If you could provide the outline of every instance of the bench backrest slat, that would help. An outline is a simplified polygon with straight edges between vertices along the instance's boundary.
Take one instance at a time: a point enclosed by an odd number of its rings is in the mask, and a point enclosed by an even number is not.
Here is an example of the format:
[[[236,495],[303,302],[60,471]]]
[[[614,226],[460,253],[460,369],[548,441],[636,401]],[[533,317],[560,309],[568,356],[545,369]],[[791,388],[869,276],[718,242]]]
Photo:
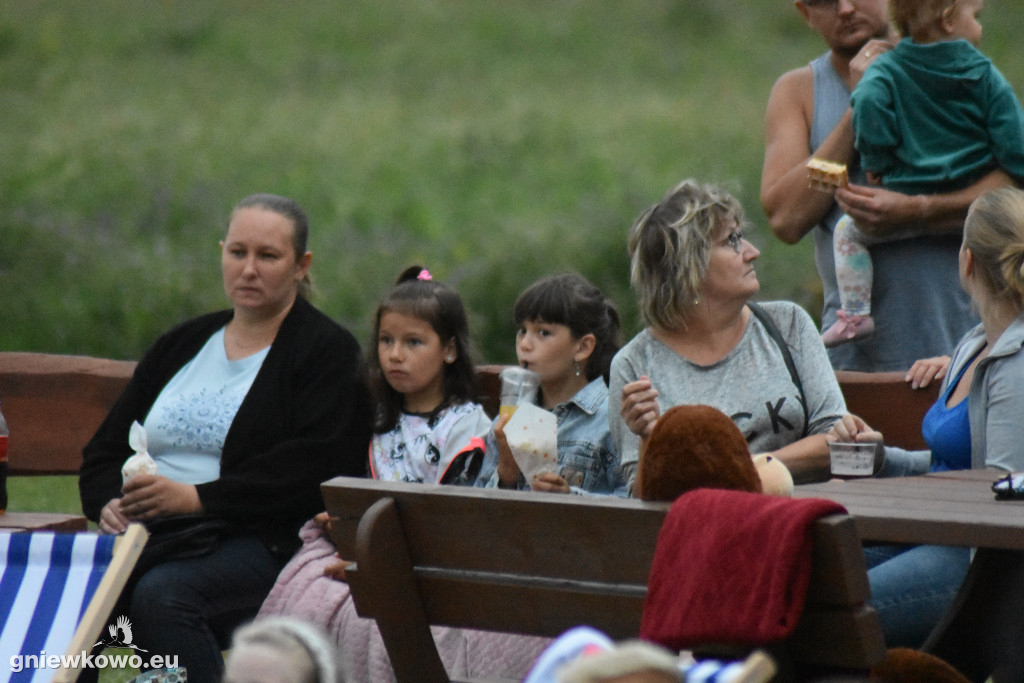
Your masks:
[[[575,579],[582,573],[598,581],[645,585],[658,532],[669,505],[662,503],[645,503],[635,500],[608,499],[595,506],[589,498],[559,495],[526,495],[513,491],[400,483],[338,477],[322,488],[327,506],[339,519],[334,523],[335,539],[342,557],[353,556],[356,530],[365,510],[382,497],[391,494],[399,501],[407,542],[419,565],[512,574],[537,573],[538,560],[544,559],[543,576],[555,579]],[[605,554],[637,557],[635,562],[607,561]],[[343,501],[336,498],[343,482]],[[619,514],[628,509],[630,517]],[[437,496],[441,491],[454,495]]]
[[[924,389],[913,389],[905,379],[905,372],[887,372],[871,373],[848,371],[836,371],[836,376],[845,399],[848,411],[860,416],[875,429],[883,433],[888,444],[912,450],[929,448],[922,436],[921,427],[924,416],[937,399],[941,383],[937,380]]]
[[[10,454],[12,474],[71,474],[78,471],[81,460],[81,449],[93,434],[129,380],[137,363],[84,356],[40,353],[0,352],[0,402],[12,431]],[[904,372],[868,373],[837,371],[837,376],[849,410],[865,418],[870,424],[884,433],[889,443],[907,448],[925,448],[920,430],[921,420],[938,395],[938,382],[923,390],[914,390],[903,380]],[[501,364],[477,365],[478,399],[490,415],[496,415],[499,401]]]
[[[0,352],[0,405],[11,432],[9,440],[9,462],[11,475],[40,474],[77,474],[80,468],[82,449],[95,432],[111,407],[123,390],[135,368],[135,362],[67,355],[11,352]]]

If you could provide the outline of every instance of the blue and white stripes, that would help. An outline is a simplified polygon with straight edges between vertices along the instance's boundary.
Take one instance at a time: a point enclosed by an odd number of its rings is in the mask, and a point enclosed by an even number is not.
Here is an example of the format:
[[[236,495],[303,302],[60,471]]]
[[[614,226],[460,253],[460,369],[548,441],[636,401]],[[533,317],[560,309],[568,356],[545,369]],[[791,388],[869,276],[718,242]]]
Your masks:
[[[27,656],[47,657],[64,655],[77,627],[113,556],[115,537],[87,533],[75,534],[57,534],[45,532],[0,534],[0,640],[0,681],[50,681],[54,674],[53,669],[46,667],[15,672],[14,660],[17,656],[23,662]]]

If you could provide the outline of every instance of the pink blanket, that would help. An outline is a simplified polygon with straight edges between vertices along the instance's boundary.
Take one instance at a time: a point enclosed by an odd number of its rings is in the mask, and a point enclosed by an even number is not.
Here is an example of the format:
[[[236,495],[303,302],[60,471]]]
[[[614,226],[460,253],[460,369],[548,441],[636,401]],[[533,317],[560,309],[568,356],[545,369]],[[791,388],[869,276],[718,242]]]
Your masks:
[[[324,568],[336,561],[334,545],[311,520],[298,533],[304,544],[282,571],[263,605],[257,618],[273,615],[288,615],[304,619],[320,626],[335,638],[349,680],[355,683],[395,682],[385,647],[373,620],[359,617],[350,598],[348,584],[323,575]],[[551,639],[511,634],[439,627],[432,627],[435,643],[450,677],[492,677],[522,680],[536,659],[549,643]]]

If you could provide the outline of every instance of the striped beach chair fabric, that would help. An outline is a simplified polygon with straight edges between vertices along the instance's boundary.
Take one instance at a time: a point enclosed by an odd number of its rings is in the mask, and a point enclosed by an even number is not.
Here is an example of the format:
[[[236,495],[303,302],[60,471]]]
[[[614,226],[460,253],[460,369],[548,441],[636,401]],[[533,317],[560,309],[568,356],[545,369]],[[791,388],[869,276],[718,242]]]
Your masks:
[[[64,534],[45,532],[0,534],[0,682],[41,682],[74,681],[97,639],[147,540],[147,533],[142,525],[132,524],[125,534],[117,537],[92,533]]]

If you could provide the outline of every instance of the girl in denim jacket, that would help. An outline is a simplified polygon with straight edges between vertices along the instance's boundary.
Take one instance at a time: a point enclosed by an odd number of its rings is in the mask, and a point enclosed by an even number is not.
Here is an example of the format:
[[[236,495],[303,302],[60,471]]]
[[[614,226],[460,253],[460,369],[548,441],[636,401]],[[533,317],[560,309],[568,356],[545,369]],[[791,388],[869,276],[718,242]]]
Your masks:
[[[516,349],[518,364],[539,374],[540,384],[535,403],[556,415],[559,471],[539,475],[531,482],[527,482],[516,464],[503,433],[506,418],[498,418],[488,445],[488,458],[497,460],[495,472],[488,485],[550,492],[611,494],[618,490],[624,496],[617,453],[609,431],[607,384],[611,360],[621,344],[620,322],[617,310],[598,288],[576,273],[544,277],[526,289],[515,302]]]

